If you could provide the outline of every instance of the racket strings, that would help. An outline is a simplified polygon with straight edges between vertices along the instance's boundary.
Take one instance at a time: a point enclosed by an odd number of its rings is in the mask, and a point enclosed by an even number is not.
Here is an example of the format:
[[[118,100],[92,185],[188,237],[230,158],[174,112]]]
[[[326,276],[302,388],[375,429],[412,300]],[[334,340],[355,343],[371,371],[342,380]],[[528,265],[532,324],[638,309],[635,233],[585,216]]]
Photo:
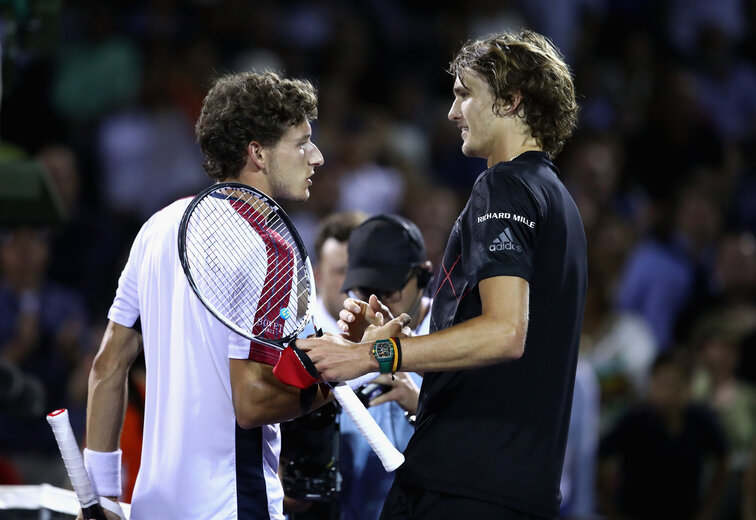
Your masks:
[[[288,307],[285,300],[290,294],[287,283],[274,284],[275,290],[269,290],[261,294],[258,305],[249,305],[250,293],[260,290],[251,280],[270,278],[274,280],[280,280],[290,275],[284,274],[291,271],[293,261],[290,257],[284,262],[271,262],[266,253],[265,261],[268,265],[267,271],[253,268],[265,264],[259,261],[251,261],[246,263],[246,267],[250,267],[256,272],[250,273],[241,272],[236,278],[240,281],[232,284],[233,290],[228,301],[221,304],[222,311],[233,320],[245,328],[252,329],[255,334],[261,334],[274,323],[276,316],[271,316],[271,309]],[[219,235],[224,244],[234,244],[226,227],[222,227]],[[215,291],[221,294],[227,294],[229,282],[224,279],[222,284],[215,283]],[[271,335],[279,335],[288,331],[271,331]],[[260,309],[269,311],[259,315]]]
[[[239,196],[239,190],[220,195],[215,192],[198,203],[189,222],[186,234],[186,254],[197,288],[205,300],[237,327],[254,335],[262,335],[274,338],[289,337],[296,334],[306,321],[309,307],[310,283],[308,268],[298,248],[292,246],[295,242],[286,224],[267,203],[251,195]]]
[[[214,217],[212,212],[190,222],[190,226],[196,226],[200,229],[191,229],[188,233],[197,236],[208,237],[194,247],[187,247],[191,263],[197,269],[205,267],[211,272],[205,272],[197,277],[202,283],[202,294],[216,296],[210,299],[220,305],[220,311],[238,321],[243,321],[234,311],[243,311],[245,307],[238,302],[242,296],[252,291],[251,280],[266,275],[258,268],[259,262],[252,262],[248,264],[248,269],[257,271],[252,273],[235,273],[234,269],[240,268],[242,264],[236,261],[229,262],[236,254],[231,247],[235,242],[232,237],[228,226],[216,226],[211,228],[208,224],[213,222]]]
[[[306,267],[300,258],[295,257],[294,249],[290,245],[294,240],[284,222],[274,213],[270,214],[270,218],[265,218],[265,228],[261,222],[263,213],[253,204],[246,204],[246,207],[239,213],[248,220],[250,213],[254,215],[258,233],[266,235],[265,243],[267,248],[275,250],[276,262],[269,262],[269,267],[275,267],[274,279],[285,280],[290,284],[283,283],[277,284],[275,291],[268,291],[268,298],[260,301],[257,308],[283,307],[281,299],[289,296],[291,290],[295,287],[292,278],[296,279],[298,284],[293,294],[296,296],[296,317],[302,317],[306,316],[306,308],[302,308],[301,303],[303,299],[309,300],[309,279]],[[240,208],[237,204],[233,204],[238,212]],[[278,261],[282,255],[285,262]],[[289,275],[293,270],[297,276]]]

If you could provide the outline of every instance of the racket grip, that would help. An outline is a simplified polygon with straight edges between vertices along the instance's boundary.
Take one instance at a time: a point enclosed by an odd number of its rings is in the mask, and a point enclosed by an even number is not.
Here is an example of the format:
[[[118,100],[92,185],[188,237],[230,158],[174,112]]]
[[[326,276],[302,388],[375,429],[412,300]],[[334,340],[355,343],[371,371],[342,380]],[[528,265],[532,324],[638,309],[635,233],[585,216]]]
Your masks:
[[[52,429],[73,488],[81,506],[84,520],[106,520],[105,514],[94,491],[84,465],[82,454],[76,441],[70,422],[67,409],[59,409],[47,414],[47,420]]]
[[[404,461],[404,455],[395,448],[351,388],[342,382],[332,387],[335,397],[357,427],[360,432],[381,461],[386,471],[391,472],[397,469]]]

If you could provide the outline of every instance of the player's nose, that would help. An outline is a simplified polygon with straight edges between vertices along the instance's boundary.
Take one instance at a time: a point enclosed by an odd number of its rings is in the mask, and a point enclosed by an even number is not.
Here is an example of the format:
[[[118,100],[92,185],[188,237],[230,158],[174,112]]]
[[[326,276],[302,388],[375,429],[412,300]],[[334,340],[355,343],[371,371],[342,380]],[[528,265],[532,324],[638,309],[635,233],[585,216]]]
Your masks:
[[[310,157],[309,164],[313,166],[322,166],[324,163],[324,157],[322,153],[317,146],[313,143]]]

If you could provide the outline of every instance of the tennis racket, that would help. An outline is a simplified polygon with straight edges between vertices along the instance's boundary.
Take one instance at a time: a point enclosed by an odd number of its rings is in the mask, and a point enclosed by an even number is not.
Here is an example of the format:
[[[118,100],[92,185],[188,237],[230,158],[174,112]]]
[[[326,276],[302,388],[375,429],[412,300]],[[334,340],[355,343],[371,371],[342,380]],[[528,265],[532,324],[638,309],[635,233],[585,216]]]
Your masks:
[[[59,409],[47,414],[47,420],[51,427],[55,437],[71,483],[81,507],[83,518],[87,520],[107,520],[106,516],[97,496],[94,491],[84,464],[83,458],[73,432],[67,409]]]
[[[304,244],[287,214],[272,198],[249,186],[238,183],[218,183],[205,189],[192,200],[184,213],[179,228],[178,245],[180,261],[190,286],[201,302],[213,315],[230,329],[246,338],[282,351],[288,343],[293,342],[313,319],[313,310],[316,294],[311,264]],[[386,471],[393,471],[403,463],[404,457],[392,444],[348,385],[340,383],[331,386],[335,397],[380,459]]]

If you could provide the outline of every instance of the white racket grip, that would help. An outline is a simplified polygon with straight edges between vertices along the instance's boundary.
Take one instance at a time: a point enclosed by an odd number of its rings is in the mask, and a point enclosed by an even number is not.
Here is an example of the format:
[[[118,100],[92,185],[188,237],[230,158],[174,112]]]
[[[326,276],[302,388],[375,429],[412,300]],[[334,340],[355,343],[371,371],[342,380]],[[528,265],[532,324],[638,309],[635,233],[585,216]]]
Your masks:
[[[342,382],[332,387],[335,397],[357,427],[360,432],[381,461],[387,472],[392,472],[402,465],[405,459],[403,454],[395,448],[351,388]]]
[[[82,454],[76,441],[70,422],[67,409],[60,409],[47,414],[47,420],[52,429],[72,485],[82,507],[87,507],[100,502],[94,491],[84,465]]]

